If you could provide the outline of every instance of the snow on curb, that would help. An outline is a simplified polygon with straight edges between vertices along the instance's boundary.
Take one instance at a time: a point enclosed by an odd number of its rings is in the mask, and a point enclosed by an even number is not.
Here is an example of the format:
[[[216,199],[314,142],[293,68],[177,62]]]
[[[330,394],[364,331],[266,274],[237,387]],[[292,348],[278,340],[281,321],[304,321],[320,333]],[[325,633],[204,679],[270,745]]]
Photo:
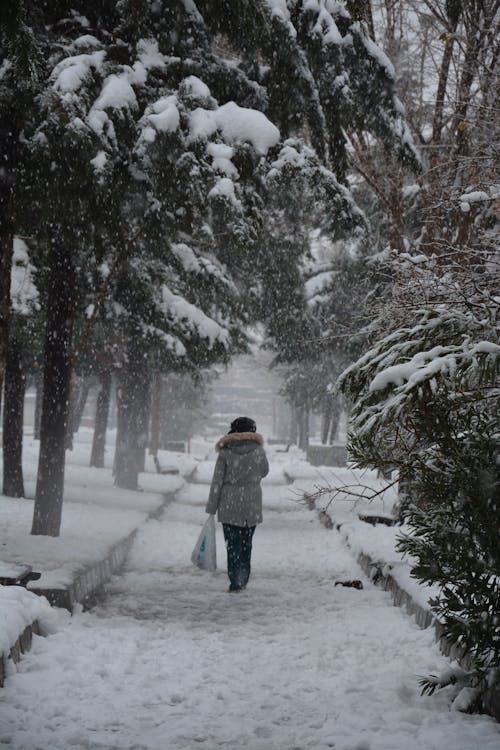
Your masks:
[[[50,588],[39,587],[35,584],[31,584],[30,591],[46,598],[52,606],[66,609],[71,612],[77,603],[88,605],[91,600],[111,577],[114,574],[119,572],[125,561],[138,531],[135,529],[124,539],[115,544],[110,550],[105,558],[93,564],[76,574],[72,582],[65,586]]]
[[[43,587],[43,576],[40,582],[31,583],[29,587],[34,593],[44,596],[54,606],[67,609],[71,612],[77,603],[87,605],[97,595],[107,581],[122,568],[136,536],[138,526],[136,525],[128,534],[113,545],[102,559],[98,560],[75,572],[71,581],[66,584],[49,587]],[[142,525],[141,521],[157,518],[164,508],[172,502],[175,496],[175,492],[165,493],[163,502],[149,511],[139,521],[139,525]]]
[[[125,561],[136,535],[138,526],[150,518],[155,518],[174,499],[175,491],[165,493],[162,504],[152,503],[147,513],[125,511],[128,517],[122,528],[125,535],[104,552],[106,542],[96,545],[94,553],[102,555],[99,559],[76,562],[74,555],[72,564],[63,565],[65,546],[60,550],[56,568],[45,573],[40,580],[31,582],[28,589],[18,586],[0,586],[0,687],[2,687],[10,665],[16,664],[31,647],[33,635],[45,635],[52,631],[54,618],[61,617],[61,610],[72,612],[76,604],[88,604],[112,575],[118,573]],[[22,539],[19,530],[19,522],[24,523],[32,505],[30,501],[17,501],[17,506],[7,498],[3,498],[7,509],[11,506],[12,515],[16,517],[17,523],[11,529],[11,542]],[[81,523],[80,513],[93,512],[93,520],[106,518],[105,509],[90,505],[70,504],[66,510],[78,511],[76,517]],[[42,545],[55,540],[42,537],[32,537],[28,540],[33,546],[30,551],[35,553],[37,544]],[[43,568],[44,553],[37,549],[41,559],[29,558],[35,567]],[[113,510],[110,517],[116,524],[118,511]],[[21,554],[26,555],[30,549],[29,543]],[[4,532],[8,527],[8,522],[4,522]],[[13,566],[20,561],[9,561]],[[47,586],[47,581],[52,581],[53,585]],[[23,551],[23,544],[18,547]]]
[[[12,665],[19,662],[22,655],[31,649],[33,635],[45,635],[54,630],[55,615],[47,600],[28,591],[20,586],[0,586],[0,687],[3,687],[6,677],[12,669]]]
[[[355,523],[335,523],[327,510],[317,508],[314,499],[305,494],[304,500],[310,509],[316,510],[320,521],[326,528],[334,529],[340,533],[347,547],[352,551],[361,567],[372,582],[390,592],[395,606],[405,609],[408,614],[414,617],[418,626],[423,629],[433,626],[436,634],[436,640],[442,653],[451,659],[456,661],[466,670],[470,668],[470,660],[462,648],[448,642],[443,633],[443,626],[431,611],[428,600],[436,591],[434,587],[421,585],[410,577],[410,565],[399,558],[390,562],[363,549],[360,539],[356,537]],[[485,694],[482,704],[483,710],[500,722],[500,690],[490,690]],[[411,585],[405,586],[406,578]]]

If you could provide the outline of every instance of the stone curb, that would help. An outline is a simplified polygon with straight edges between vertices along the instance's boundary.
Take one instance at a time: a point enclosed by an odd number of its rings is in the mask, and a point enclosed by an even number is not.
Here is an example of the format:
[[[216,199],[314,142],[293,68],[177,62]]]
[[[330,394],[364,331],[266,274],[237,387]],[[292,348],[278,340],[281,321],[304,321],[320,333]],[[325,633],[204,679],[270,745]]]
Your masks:
[[[68,587],[46,588],[30,587],[29,590],[36,594],[45,596],[51,605],[67,609],[71,612],[75,604],[89,605],[93,599],[99,592],[107,581],[122,568],[136,536],[138,529],[134,529],[131,533],[112,547],[104,559],[95,563],[84,569],[76,575],[72,583]],[[174,499],[176,493],[165,493],[163,502],[156,508],[146,515],[146,520],[157,519],[163,511]]]
[[[114,545],[104,559],[88,567],[76,575],[72,583],[63,588],[29,588],[30,591],[38,595],[46,597],[50,605],[66,609],[72,612],[75,604],[80,603],[85,606],[98,592],[112,575],[119,571],[123,565],[138,531],[134,530],[124,539]]]
[[[29,588],[28,590],[36,595],[45,596],[51,605],[67,609],[72,612],[75,604],[80,603],[85,606],[91,603],[107,581],[122,568],[137,533],[137,528],[127,536],[112,547],[104,559],[91,565],[77,574],[70,586],[59,588]],[[41,634],[38,622],[35,621],[23,631],[8,654],[0,654],[0,687],[4,686],[7,669],[7,660],[11,658],[14,663],[18,663],[22,655],[31,649],[32,634]],[[176,493],[167,493],[164,497],[164,502],[157,508],[147,514],[146,520],[158,518],[161,513],[174,499]]]
[[[364,553],[359,553],[356,560],[371,581],[375,584],[390,592],[394,605],[405,609],[408,614],[415,617],[416,624],[423,629],[433,626],[435,631],[436,639],[442,654],[458,662],[462,668],[466,670],[470,668],[470,659],[458,646],[449,643],[443,634],[442,624],[436,619],[431,610],[425,608],[414,600],[410,593],[401,587],[390,572],[390,566],[384,562],[374,560],[368,555]],[[482,703],[482,710],[500,722],[500,690],[490,690],[485,693]],[[334,529],[340,533],[342,524],[335,524],[327,511],[316,508],[314,499],[306,495],[304,499],[309,508],[316,510],[320,522],[328,529]],[[351,548],[347,534],[343,539],[347,547]]]

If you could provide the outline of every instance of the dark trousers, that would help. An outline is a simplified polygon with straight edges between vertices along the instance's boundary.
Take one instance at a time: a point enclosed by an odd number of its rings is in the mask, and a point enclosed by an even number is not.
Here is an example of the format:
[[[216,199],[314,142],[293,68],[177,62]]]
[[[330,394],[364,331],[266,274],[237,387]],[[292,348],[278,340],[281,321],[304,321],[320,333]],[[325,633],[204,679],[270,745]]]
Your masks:
[[[251,566],[252,538],[256,527],[243,527],[226,524],[222,524],[227,551],[227,558],[228,574],[230,582],[230,590],[239,590],[246,586],[250,576]]]

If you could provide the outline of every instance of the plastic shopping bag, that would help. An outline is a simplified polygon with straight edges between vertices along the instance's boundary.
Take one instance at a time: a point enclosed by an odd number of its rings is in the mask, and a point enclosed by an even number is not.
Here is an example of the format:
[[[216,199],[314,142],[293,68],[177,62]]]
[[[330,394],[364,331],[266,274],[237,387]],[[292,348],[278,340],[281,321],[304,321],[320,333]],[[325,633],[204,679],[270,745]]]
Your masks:
[[[216,570],[216,543],[215,520],[214,514],[209,516],[202,529],[192,553],[191,560],[196,566],[202,569],[212,571]]]

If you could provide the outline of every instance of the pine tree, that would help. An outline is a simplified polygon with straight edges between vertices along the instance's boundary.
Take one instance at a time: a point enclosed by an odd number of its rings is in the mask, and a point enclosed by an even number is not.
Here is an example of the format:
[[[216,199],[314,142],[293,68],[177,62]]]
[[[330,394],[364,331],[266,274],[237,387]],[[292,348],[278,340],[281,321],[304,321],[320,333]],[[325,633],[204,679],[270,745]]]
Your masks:
[[[10,284],[14,236],[18,230],[16,222],[16,203],[19,159],[22,148],[21,137],[26,122],[29,122],[33,110],[32,106],[33,98],[39,90],[39,82],[43,65],[39,45],[27,21],[25,3],[21,0],[5,0],[0,9],[0,140],[2,144],[2,169],[0,173],[0,390],[2,385],[7,354],[10,311]]]
[[[345,183],[345,144],[341,130],[352,122],[382,138],[388,147],[413,160],[414,152],[392,92],[390,67],[371,43],[362,24],[353,20],[340,4],[330,13],[311,3],[294,3],[282,14],[266,2],[229,4],[199,3],[198,7],[166,0],[162,4],[123,0],[92,7],[77,1],[70,13],[63,2],[41,9],[29,6],[31,29],[50,65],[34,104],[35,116],[25,134],[26,150],[22,171],[27,224],[36,241],[47,319],[44,402],[34,533],[58,534],[62,499],[70,371],[81,354],[75,351],[75,330],[85,330],[84,310],[95,301],[99,268],[107,267],[109,280],[98,313],[116,346],[114,358],[124,376],[123,387],[127,479],[117,482],[135,487],[138,467],[133,456],[141,436],[146,391],[139,393],[143,407],[135,409],[130,369],[139,366],[149,373],[152,358],[167,370],[187,369],[191,373],[224,359],[246,345],[242,329],[262,316],[260,306],[266,258],[270,245],[280,246],[280,237],[267,237],[266,223],[279,225],[279,205],[268,210],[266,176],[281,134],[309,137],[317,153],[289,143],[274,168],[274,178],[289,167],[285,154],[298,154],[294,168],[297,184],[308,182],[309,204],[328,206],[329,222],[312,209],[308,221],[335,235],[338,225],[347,232],[361,222]],[[300,83],[283,97],[283,74]],[[300,253],[293,249],[293,263],[298,264]],[[297,304],[304,295],[297,286]],[[41,214],[47,223],[36,226]]]

